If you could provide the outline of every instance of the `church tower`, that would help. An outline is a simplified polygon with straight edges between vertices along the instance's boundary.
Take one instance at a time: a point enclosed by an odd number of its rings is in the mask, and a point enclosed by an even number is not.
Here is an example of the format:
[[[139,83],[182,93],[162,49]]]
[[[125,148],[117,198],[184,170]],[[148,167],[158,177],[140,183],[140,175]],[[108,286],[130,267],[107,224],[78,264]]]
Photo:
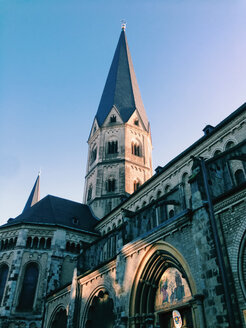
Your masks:
[[[90,206],[96,216],[101,218],[108,213],[130,194],[137,190],[142,184],[152,176],[152,147],[150,127],[138,86],[125,33],[125,25],[123,25],[121,33],[99,105],[88,140],[88,155],[87,170],[85,180],[84,202]]]

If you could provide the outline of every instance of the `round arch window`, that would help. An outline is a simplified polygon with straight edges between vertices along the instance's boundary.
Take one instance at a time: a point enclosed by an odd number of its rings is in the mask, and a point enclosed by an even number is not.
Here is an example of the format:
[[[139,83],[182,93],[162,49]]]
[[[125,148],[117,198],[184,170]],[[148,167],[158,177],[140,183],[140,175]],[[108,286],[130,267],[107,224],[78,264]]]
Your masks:
[[[91,303],[89,307],[85,328],[113,328],[114,324],[114,311],[113,313],[114,306],[112,298],[109,297],[109,293],[105,290],[103,289],[98,292],[93,298]]]

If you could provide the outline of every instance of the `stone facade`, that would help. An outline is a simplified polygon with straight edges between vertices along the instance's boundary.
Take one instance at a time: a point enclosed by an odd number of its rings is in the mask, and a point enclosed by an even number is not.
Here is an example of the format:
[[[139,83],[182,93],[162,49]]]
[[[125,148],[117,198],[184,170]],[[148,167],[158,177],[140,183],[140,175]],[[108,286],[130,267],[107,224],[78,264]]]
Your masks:
[[[33,226],[22,224],[17,226],[3,226],[0,235],[1,240],[0,267],[7,266],[8,270],[5,288],[2,296],[0,310],[0,327],[41,327],[44,313],[46,295],[58,288],[70,282],[73,275],[73,271],[76,266],[78,252],[76,247],[72,249],[67,246],[73,244],[82,246],[83,243],[91,243],[96,237],[81,232],[71,231],[61,228]],[[20,298],[27,265],[34,264],[38,266],[38,277],[32,311],[26,311],[21,308],[20,303]],[[13,244],[10,240],[14,240]]]
[[[201,144],[190,149],[186,156],[195,156],[189,172],[190,162],[185,168],[179,169],[179,164],[183,163],[183,157],[177,158],[175,164],[160,171],[141,188],[97,224],[96,228],[102,236],[85,249],[78,257],[77,297],[79,310],[76,314],[76,327],[97,327],[95,320],[91,319],[91,310],[97,316],[93,303],[101,291],[108,291],[108,297],[112,300],[114,316],[113,323],[105,327],[167,327],[171,323],[172,309],[178,309],[183,317],[185,327],[245,327],[245,321],[245,233],[246,187],[244,163],[246,156],[246,139],[245,110],[218,131],[219,136],[228,130],[228,124],[233,132],[234,147],[209,158],[205,146],[202,153],[202,144],[207,147],[209,136]],[[169,270],[175,269],[189,285],[190,293],[186,301],[176,300],[173,295],[173,303],[167,302],[157,306],[155,301],[159,292],[164,298],[164,290],[160,288],[159,278]],[[167,177],[173,166],[179,175],[178,184],[168,182],[173,186],[165,192]],[[197,155],[206,154],[205,166],[209,191],[209,197],[206,193],[202,174],[203,170]],[[225,138],[224,145],[220,145],[223,138],[218,139],[214,134],[211,138],[218,141],[210,151],[213,155],[218,146],[225,150],[229,137]],[[59,298],[50,295],[46,308],[55,302],[59,307]],[[244,179],[238,182],[236,170],[244,170]],[[188,187],[181,178],[184,172],[189,173]],[[211,209],[215,219],[218,241],[216,238],[211,216]],[[230,296],[229,305],[225,295],[225,282]],[[50,318],[46,315],[46,324],[48,328]],[[221,255],[224,269],[218,260]],[[208,196],[211,200],[212,208],[209,207]],[[221,249],[221,254],[218,251],[218,242]],[[68,309],[72,304],[66,303]],[[100,308],[97,314],[100,318]]]
[[[128,122],[124,123],[121,119],[115,108],[112,108],[102,127],[98,127],[96,120],[92,127],[92,132],[88,141],[89,147],[86,181],[85,186],[85,195],[84,202],[89,204],[92,208],[96,216],[100,218],[104,216],[114,208],[128,195],[134,193],[134,183],[141,185],[152,176],[152,148],[150,131],[146,131],[142,125],[141,120],[136,110]],[[137,155],[131,151],[135,144],[140,149]],[[114,181],[114,186],[109,190],[109,181]],[[115,149],[110,150],[108,145],[114,143]],[[115,122],[111,122],[112,117],[115,117]]]
[[[89,148],[84,200],[88,205],[84,205],[49,197],[38,202],[20,216],[0,228],[0,327],[55,328],[152,328],[174,327],[172,314],[175,309],[180,312],[184,327],[205,328],[246,327],[246,141],[246,103],[215,127],[209,126],[205,127],[203,136],[187,149],[163,167],[158,167],[152,177],[150,129],[139,97],[125,36],[122,31],[115,58],[126,58],[116,69],[112,63],[108,80],[113,81],[112,74],[119,71],[119,76],[134,79],[130,89],[122,81],[118,86],[121,92],[113,97],[118,104],[96,114],[88,142]],[[121,111],[123,86],[131,93],[129,115],[125,118]],[[96,220],[89,209],[89,205],[101,220]]]

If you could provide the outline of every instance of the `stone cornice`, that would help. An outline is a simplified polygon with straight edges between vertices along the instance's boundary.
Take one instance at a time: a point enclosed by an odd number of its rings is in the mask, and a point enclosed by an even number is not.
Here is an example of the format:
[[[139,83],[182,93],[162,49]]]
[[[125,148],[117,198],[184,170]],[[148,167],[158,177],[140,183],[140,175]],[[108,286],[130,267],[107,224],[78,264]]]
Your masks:
[[[219,214],[220,212],[225,211],[225,210],[230,208],[240,202],[246,200],[246,191],[245,189],[241,191],[228,197],[225,199],[214,205],[214,208],[215,214]]]

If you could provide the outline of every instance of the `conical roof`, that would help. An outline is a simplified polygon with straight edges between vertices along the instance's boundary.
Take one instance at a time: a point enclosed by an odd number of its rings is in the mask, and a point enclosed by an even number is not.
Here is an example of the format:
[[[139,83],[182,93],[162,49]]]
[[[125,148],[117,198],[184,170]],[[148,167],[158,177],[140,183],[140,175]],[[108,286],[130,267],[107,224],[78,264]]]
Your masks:
[[[36,180],[32,190],[27,201],[25,206],[23,210],[23,212],[27,209],[29,208],[38,202],[39,202],[40,198],[40,174],[38,174],[38,176]]]
[[[96,117],[99,126],[103,126],[102,125],[114,105],[117,108],[124,123],[127,122],[135,110],[137,110],[143,122],[145,128],[148,130],[149,125],[147,117],[140,93],[135,74],[129,49],[124,28],[122,30],[110,69],[99,105]]]

